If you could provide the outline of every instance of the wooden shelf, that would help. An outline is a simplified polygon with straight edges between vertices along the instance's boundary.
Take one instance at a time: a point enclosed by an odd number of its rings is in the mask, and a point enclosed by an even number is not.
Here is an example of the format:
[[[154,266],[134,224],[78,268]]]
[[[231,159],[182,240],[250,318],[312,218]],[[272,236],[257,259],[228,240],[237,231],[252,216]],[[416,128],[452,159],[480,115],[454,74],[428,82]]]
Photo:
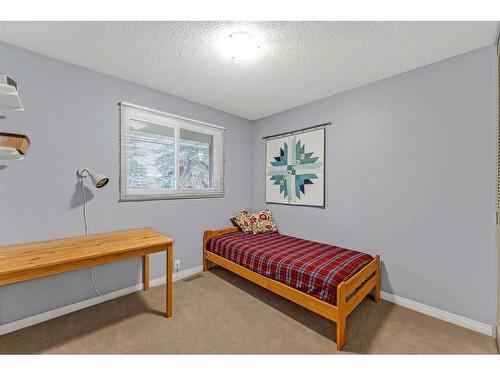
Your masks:
[[[11,147],[16,149],[21,155],[25,155],[29,148],[30,144],[30,140],[26,135],[9,133],[4,133],[0,132],[0,147]]]
[[[5,74],[0,74],[0,110],[7,110],[22,111],[24,110],[18,94],[17,87],[17,83],[11,78]]]

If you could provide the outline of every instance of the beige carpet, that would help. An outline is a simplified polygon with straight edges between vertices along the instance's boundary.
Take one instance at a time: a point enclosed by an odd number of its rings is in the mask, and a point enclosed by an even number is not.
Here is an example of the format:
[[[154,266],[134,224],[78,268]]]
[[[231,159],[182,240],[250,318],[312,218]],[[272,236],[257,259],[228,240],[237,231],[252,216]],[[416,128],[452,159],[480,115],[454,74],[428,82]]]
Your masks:
[[[332,354],[337,353],[335,343],[335,324],[222,269],[216,269],[208,273],[200,274],[174,284],[174,316],[170,320],[163,317],[164,301],[164,286],[153,288],[146,292],[139,292],[70,314],[0,337],[0,353],[60,353],[64,354],[135,353],[171,354],[178,353],[325,353]],[[367,297],[349,317],[347,323],[347,342],[344,353],[497,353],[496,344],[492,338],[409,310],[384,301],[377,304]]]

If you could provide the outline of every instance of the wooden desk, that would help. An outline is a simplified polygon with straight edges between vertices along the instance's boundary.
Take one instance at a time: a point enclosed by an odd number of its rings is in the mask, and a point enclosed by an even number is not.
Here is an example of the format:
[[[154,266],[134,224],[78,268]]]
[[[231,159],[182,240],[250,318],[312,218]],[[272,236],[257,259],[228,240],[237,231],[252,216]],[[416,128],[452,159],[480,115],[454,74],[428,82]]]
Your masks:
[[[84,268],[113,262],[133,257],[143,256],[143,266],[144,290],[149,289],[149,254],[166,250],[167,257],[166,274],[166,317],[172,317],[172,286],[173,240],[149,228],[138,229],[62,239],[0,247],[0,286],[38,278]]]

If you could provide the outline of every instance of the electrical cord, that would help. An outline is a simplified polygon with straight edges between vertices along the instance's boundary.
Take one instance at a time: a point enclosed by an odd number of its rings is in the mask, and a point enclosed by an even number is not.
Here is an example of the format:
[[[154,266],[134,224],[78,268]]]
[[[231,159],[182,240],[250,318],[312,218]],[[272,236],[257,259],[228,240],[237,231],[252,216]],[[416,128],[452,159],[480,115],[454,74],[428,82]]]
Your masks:
[[[86,195],[84,183],[84,176],[80,176],[82,189],[83,197],[83,211],[85,230],[85,236],[88,236],[88,225],[87,220]],[[102,297],[105,295],[101,292],[100,292],[96,285],[93,269],[92,265],[90,268],[91,281],[93,286],[94,291],[100,296]]]
[[[88,236],[88,229],[87,218],[86,199],[86,195],[84,183],[84,177],[82,176],[80,176],[82,190],[83,196],[83,212],[84,220],[85,232],[85,236]]]

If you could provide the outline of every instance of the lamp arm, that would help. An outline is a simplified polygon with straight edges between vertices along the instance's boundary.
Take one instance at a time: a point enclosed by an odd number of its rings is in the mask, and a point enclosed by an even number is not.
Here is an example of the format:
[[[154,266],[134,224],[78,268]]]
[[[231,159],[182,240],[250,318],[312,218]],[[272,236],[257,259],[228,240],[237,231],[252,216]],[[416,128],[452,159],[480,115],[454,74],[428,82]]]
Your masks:
[[[92,174],[88,169],[84,168],[82,169],[78,169],[77,172],[78,177],[81,179],[81,183],[83,199],[83,212],[85,231],[85,236],[88,236],[87,210],[87,199],[86,195],[84,182],[84,178],[88,177]],[[91,265],[90,269],[91,279],[94,290],[98,295],[102,297],[103,293],[97,288],[95,280],[93,271],[93,267]]]
[[[90,175],[90,171],[88,169],[84,168],[82,169],[78,169],[77,172],[78,176],[82,178],[88,177]]]

